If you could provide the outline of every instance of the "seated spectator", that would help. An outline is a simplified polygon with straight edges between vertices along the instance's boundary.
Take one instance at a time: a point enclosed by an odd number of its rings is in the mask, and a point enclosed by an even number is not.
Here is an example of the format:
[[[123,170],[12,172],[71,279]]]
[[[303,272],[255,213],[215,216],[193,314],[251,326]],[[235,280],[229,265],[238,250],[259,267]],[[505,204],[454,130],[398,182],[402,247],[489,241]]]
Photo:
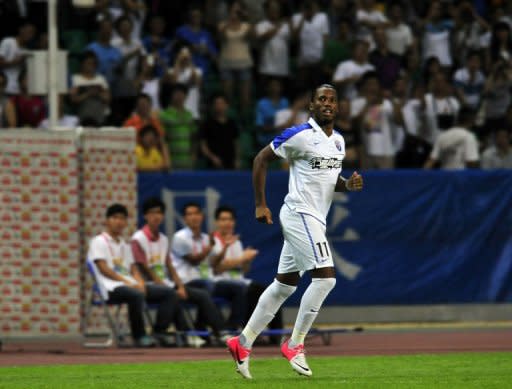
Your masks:
[[[355,127],[351,117],[351,100],[343,98],[339,100],[338,107],[338,114],[334,128],[340,131],[345,141],[345,156],[343,160],[343,169],[359,169],[361,164],[362,144],[359,129]]]
[[[117,76],[116,73],[120,67],[122,59],[122,53],[115,47],[111,45],[113,25],[109,19],[104,19],[98,22],[97,40],[94,42],[89,44],[86,49],[95,53],[97,58],[97,71],[104,76],[111,88]]]
[[[387,39],[384,27],[376,27],[373,35],[376,46],[375,50],[372,51],[369,56],[369,62],[373,65],[378,76],[381,85],[384,90],[390,91],[394,83],[400,74],[401,68],[401,60],[399,56],[389,51],[387,44]]]
[[[340,97],[345,97],[351,99],[357,96],[356,84],[366,72],[374,70],[374,66],[368,62],[368,50],[369,46],[366,41],[359,40],[354,43],[352,59],[347,60],[340,63],[338,65],[333,76],[333,82],[341,92],[340,93]]]
[[[155,75],[159,78],[164,75],[170,63],[171,58],[171,43],[169,39],[164,36],[166,25],[165,18],[160,15],[155,15],[150,18],[149,27],[150,31],[149,35],[145,36],[142,41],[148,55],[148,61],[151,66],[155,66]]]
[[[142,128],[139,132],[139,141],[136,146],[135,152],[136,156],[136,164],[138,172],[154,172],[166,170],[170,168],[170,163],[167,164],[161,151],[162,147],[161,143],[159,141],[160,137],[156,129],[149,125]]]
[[[245,13],[241,1],[234,1],[230,7],[228,18],[219,24],[218,31],[221,41],[221,49],[219,59],[219,66],[224,92],[230,101],[232,102],[234,85],[238,85],[239,89],[239,94],[240,108],[245,112],[249,107],[251,99],[251,70],[253,63],[249,42],[252,34],[252,26],[248,23],[243,21],[242,17]]]
[[[425,130],[426,136],[425,138],[432,146],[441,130],[446,130],[454,126],[461,105],[455,96],[454,89],[448,81],[444,72],[439,72],[433,76],[429,84],[429,91],[425,95],[423,101],[425,120]]]
[[[485,82],[485,77],[481,70],[481,60],[478,52],[472,51],[467,55],[466,64],[467,65],[457,70],[454,75],[454,83],[457,96],[463,105],[476,110],[479,107]]]
[[[441,1],[437,0],[431,2],[427,16],[422,22],[424,31],[423,32],[423,58],[435,57],[438,58],[443,67],[450,67],[452,64],[452,54],[450,49],[451,35],[454,25],[453,19],[444,17]]]
[[[112,86],[113,103],[112,104],[113,124],[118,126],[133,110],[138,92],[137,73],[141,61],[145,54],[145,50],[140,40],[132,37],[133,23],[129,17],[125,16],[121,16],[116,21],[115,25],[119,36],[112,39],[112,46],[118,49],[122,57],[117,70],[119,74]]]
[[[45,117],[45,102],[41,96],[30,95],[28,91],[27,78],[26,70],[24,69],[19,74],[18,84],[20,89],[19,93],[11,98],[15,108],[17,116],[17,125],[20,127],[28,127],[37,128],[41,122]]]
[[[457,169],[474,168],[478,167],[479,163],[478,142],[475,136],[470,130],[474,122],[474,112],[469,108],[462,108],[456,126],[450,128],[441,133],[437,138],[434,144],[430,157],[425,164],[424,169],[433,169],[438,163],[441,169]]]
[[[196,324],[194,329],[204,329],[205,325],[210,326],[216,342],[220,344],[221,333],[224,328],[223,318],[208,292],[203,289],[185,286],[173,266],[170,254],[168,238],[159,231],[165,215],[165,205],[159,198],[149,198],[142,204],[142,213],[146,224],[133,235],[131,243],[133,255],[141,273],[147,282],[159,285],[166,285],[172,288],[179,300],[197,307]],[[188,343],[196,344],[199,340],[205,342],[200,338],[188,338]]]
[[[212,274],[208,261],[215,244],[214,238],[201,231],[204,215],[199,205],[195,203],[186,203],[182,209],[182,214],[186,227],[176,232],[172,238],[171,247],[171,253],[173,264],[180,278],[186,286],[205,289],[211,293],[213,297],[220,297],[229,300],[231,304],[231,310],[230,317],[227,322],[227,329],[237,329],[242,326],[246,318],[247,285],[231,280],[223,280],[215,281],[211,279]]]
[[[404,22],[403,17],[404,10],[403,5],[399,2],[395,2],[390,5],[389,12],[389,23],[386,29],[387,46],[389,51],[403,58],[409,50],[413,49],[415,45],[415,40],[410,26]]]
[[[244,248],[239,236],[235,234],[236,220],[236,215],[233,208],[225,206],[220,206],[215,212],[216,229],[213,235],[215,242],[210,259],[210,265],[213,271],[213,278],[216,282],[227,280],[241,283],[247,286],[246,316],[245,323],[248,321],[257,304],[259,298],[267,287],[246,277],[250,269],[252,262],[258,254],[258,250],[254,249],[250,247]],[[271,329],[283,329],[282,313],[280,309],[267,327]],[[280,337],[272,337],[273,343],[279,344]]]
[[[190,50],[187,46],[183,46],[178,52],[173,67],[169,68],[167,75],[171,84],[184,84],[187,88],[187,94],[185,102],[185,108],[192,113],[193,117],[196,121],[200,119],[200,109],[199,105],[201,99],[200,92],[202,84],[202,70],[192,62],[192,56]]]
[[[299,51],[298,60],[298,84],[302,86],[311,85],[318,85],[323,82],[322,67],[322,60],[324,52],[324,46],[329,34],[329,22],[326,14],[321,11],[317,0],[307,0],[302,3],[302,12],[294,14],[291,21],[292,27],[292,35],[294,40],[298,41]]]
[[[209,31],[202,26],[202,11],[198,8],[191,8],[189,12],[189,19],[188,23],[180,27],[176,30],[176,40],[184,42],[191,47],[193,63],[201,69],[202,74],[206,76],[211,70],[217,58],[218,52],[213,39]]]
[[[77,116],[65,113],[64,109],[65,103],[64,104],[65,96],[60,94],[58,102],[58,116],[57,127],[64,129],[71,129],[77,127],[79,124],[79,119]],[[47,130],[49,129],[49,119],[47,116],[39,125],[40,128]]]
[[[301,91],[295,98],[291,106],[291,107],[278,110],[275,115],[274,126],[277,133],[279,133],[285,129],[293,126],[301,124],[307,121],[310,115],[309,111],[310,97],[310,91]]]
[[[36,31],[35,27],[30,22],[24,22],[18,26],[18,34],[14,37],[5,37],[0,42],[0,70],[3,71],[7,79],[7,84],[5,88],[5,94],[12,95],[18,94],[20,90],[18,82],[20,73],[26,64],[26,59],[29,54],[27,46],[34,38]]]
[[[353,35],[351,32],[351,28],[350,21],[345,19],[341,19],[336,31],[337,33],[334,37],[330,38],[326,41],[323,56],[323,71],[327,78],[327,79],[331,79],[338,64],[347,60],[350,58],[353,48]]]
[[[193,169],[197,158],[197,152],[196,125],[192,113],[186,109],[185,103],[187,92],[186,86],[179,84],[175,84],[169,93],[171,98],[162,99],[167,101],[166,108],[161,111],[159,117],[163,125],[163,129],[168,152],[173,158],[173,169]]]
[[[255,35],[261,45],[259,66],[258,73],[265,78],[271,77],[286,78],[289,76],[289,46],[291,35],[289,23],[282,17],[280,1],[270,0],[264,4],[266,18],[255,26]]]
[[[216,95],[212,100],[211,114],[207,120],[201,125],[199,136],[200,150],[207,160],[208,168],[219,169],[238,169],[240,165],[238,140],[239,134],[239,128],[235,121],[228,116],[229,104],[225,96],[221,95]]]
[[[166,334],[167,329],[171,322],[178,304],[176,296],[169,287],[161,285],[146,284],[135,265],[130,247],[122,238],[123,231],[127,225],[128,212],[125,206],[120,204],[112,204],[106,211],[105,231],[90,240],[87,261],[94,265],[95,274],[101,294],[108,302],[116,304],[123,303],[128,304],[131,333],[135,345],[139,347],[151,347],[156,345],[155,339],[163,346],[170,346],[171,343]],[[158,304],[158,312],[153,329],[153,338],[146,334],[143,315],[146,303]]]
[[[10,98],[6,94],[5,89],[7,85],[7,78],[5,74],[0,71],[0,128],[15,128],[17,125],[17,116],[15,107],[13,103]]]
[[[278,111],[289,107],[289,103],[287,98],[282,96],[282,83],[277,79],[270,79],[267,84],[267,96],[258,101],[256,107],[256,119],[255,123],[257,127],[257,142],[260,147],[268,145],[274,138],[277,134],[275,127],[275,116]]]
[[[394,168],[394,160],[396,152],[393,140],[397,131],[396,126],[396,122],[400,120],[399,115],[395,110],[391,101],[383,97],[382,90],[376,73],[371,72],[365,75],[362,86],[363,96],[352,101],[351,114],[355,120],[361,132],[364,146],[364,154],[362,160],[362,167],[366,169],[390,169]]]
[[[508,130],[504,128],[500,128],[494,132],[494,144],[486,149],[482,154],[481,165],[483,169],[512,169],[512,148],[510,142],[510,134]]]
[[[107,116],[110,112],[109,104],[110,102],[110,93],[109,86],[105,78],[101,75],[97,73],[97,56],[92,52],[85,52],[82,58],[80,66],[80,72],[72,76],[71,83],[70,97],[76,113],[81,123],[87,121],[94,124],[94,126],[100,126],[104,124]]]

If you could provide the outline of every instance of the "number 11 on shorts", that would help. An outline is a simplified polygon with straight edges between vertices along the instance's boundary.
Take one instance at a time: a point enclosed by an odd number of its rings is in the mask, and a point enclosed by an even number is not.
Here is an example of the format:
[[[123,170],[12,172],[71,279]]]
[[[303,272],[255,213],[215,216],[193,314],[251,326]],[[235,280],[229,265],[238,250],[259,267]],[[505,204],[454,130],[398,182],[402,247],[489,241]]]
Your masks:
[[[325,257],[329,257],[329,253],[328,246],[326,241],[322,241],[324,242],[317,242],[316,245],[318,248],[320,253],[320,257],[324,258]],[[325,255],[324,253],[325,250]]]

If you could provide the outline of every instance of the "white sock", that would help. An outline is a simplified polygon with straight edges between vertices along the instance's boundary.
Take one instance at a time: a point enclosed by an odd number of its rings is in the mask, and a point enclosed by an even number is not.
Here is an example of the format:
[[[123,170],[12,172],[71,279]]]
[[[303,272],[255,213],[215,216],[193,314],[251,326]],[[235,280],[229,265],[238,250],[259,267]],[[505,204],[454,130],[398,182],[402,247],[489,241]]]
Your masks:
[[[313,278],[311,283],[304,293],[304,294],[301,300],[300,306],[288,347],[292,348],[304,343],[305,338],[318,314],[323,302],[327,296],[334,287],[336,283],[336,278]]]
[[[296,291],[296,286],[287,285],[275,280],[274,280],[261,295],[258,301],[258,303],[247,324],[240,335],[240,342],[243,347],[250,349],[258,335],[261,333],[274,317],[276,313],[287,298]]]

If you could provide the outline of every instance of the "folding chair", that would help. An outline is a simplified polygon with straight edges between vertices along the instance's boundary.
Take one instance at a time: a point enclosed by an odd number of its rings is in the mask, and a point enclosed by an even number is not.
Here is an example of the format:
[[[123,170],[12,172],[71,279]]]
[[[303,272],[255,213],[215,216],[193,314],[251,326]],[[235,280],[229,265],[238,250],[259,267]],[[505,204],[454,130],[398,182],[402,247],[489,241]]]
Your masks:
[[[94,266],[91,262],[86,261],[88,271],[92,278],[93,282],[90,300],[86,303],[84,324],[83,331],[83,340],[82,345],[85,347],[109,347],[115,344],[115,346],[120,347],[127,346],[125,342],[125,337],[121,327],[119,317],[121,308],[123,304],[119,303],[116,304],[107,302],[101,294],[95,272]],[[88,328],[89,322],[93,307],[102,307],[110,329],[110,333],[89,333]],[[93,337],[106,337],[105,341],[92,342],[87,340]],[[113,317],[109,309],[112,306],[116,306],[115,315]]]

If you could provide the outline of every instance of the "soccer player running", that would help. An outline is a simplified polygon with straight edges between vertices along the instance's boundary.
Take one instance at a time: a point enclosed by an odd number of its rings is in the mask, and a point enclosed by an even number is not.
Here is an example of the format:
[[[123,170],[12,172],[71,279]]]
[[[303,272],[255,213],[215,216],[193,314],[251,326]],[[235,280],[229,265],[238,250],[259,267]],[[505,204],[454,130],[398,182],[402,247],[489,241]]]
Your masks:
[[[296,289],[301,276],[308,270],[313,280],[303,295],[291,337],[281,345],[282,355],[287,358],[294,370],[302,375],[311,376],[312,372],[305,359],[304,340],[312,325],[323,302],[336,283],[333,260],[326,237],[326,217],[332,202],[334,192],[362,190],[364,179],[355,171],[348,180],[340,176],[345,150],[344,138],[332,128],[338,108],[337,92],[333,86],[325,84],[315,89],[309,107],[311,118],[305,123],[287,129],[259,152],[253,163],[253,182],[255,198],[255,216],[258,221],[267,224],[273,224],[272,214],[267,205],[265,193],[266,172],[269,164],[278,158],[286,159],[290,167],[289,190],[279,215],[284,237],[284,244],[281,252],[277,274],[274,280],[261,296],[250,319],[240,335],[227,340],[227,345],[236,363],[237,371],[245,378],[252,378],[249,369],[249,359],[252,346],[256,338],[272,319],[282,304]]]

